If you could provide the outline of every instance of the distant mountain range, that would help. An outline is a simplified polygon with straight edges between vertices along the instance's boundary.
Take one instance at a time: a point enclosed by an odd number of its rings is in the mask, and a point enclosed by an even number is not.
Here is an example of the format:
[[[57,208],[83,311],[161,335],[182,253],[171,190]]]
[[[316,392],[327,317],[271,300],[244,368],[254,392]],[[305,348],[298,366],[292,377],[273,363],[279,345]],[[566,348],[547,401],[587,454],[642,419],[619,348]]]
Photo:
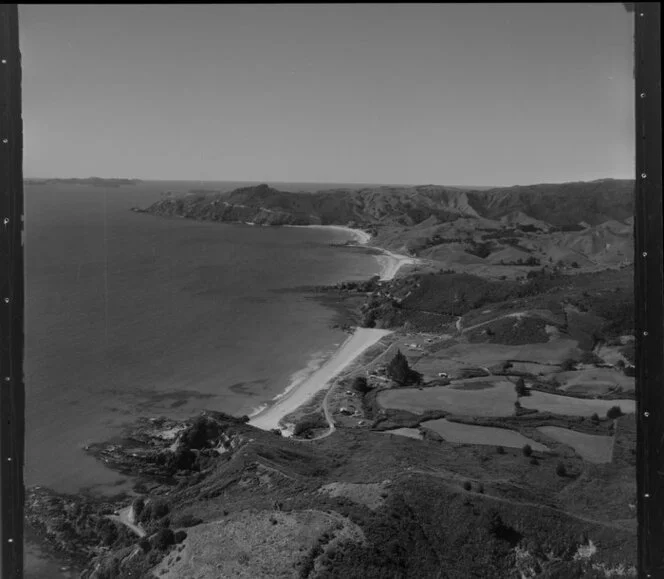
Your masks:
[[[129,185],[133,185],[143,182],[138,179],[110,178],[89,177],[87,178],[50,178],[42,179],[28,178],[24,179],[24,184],[29,185],[67,184],[78,185],[107,186],[116,187]]]
[[[613,267],[631,263],[633,256],[634,180],[607,180],[495,188],[479,191],[431,185],[407,187],[387,186],[307,192],[282,191],[263,185],[241,188],[228,192],[197,190],[184,194],[164,194],[160,200],[146,209],[133,210],[152,214],[210,221],[248,223],[267,226],[290,225],[342,225],[371,231],[373,245],[425,259],[437,266],[462,268],[477,275],[488,276],[505,275],[504,266],[561,264],[577,268]]]
[[[162,199],[145,210],[149,213],[225,222],[251,222],[264,225],[285,225],[332,224],[368,227],[380,225],[409,226],[417,225],[433,217],[439,222],[449,222],[461,218],[482,218],[491,220],[510,219],[516,214],[557,227],[569,227],[584,222],[592,226],[610,220],[623,221],[633,215],[633,180],[606,180],[597,181],[508,187],[483,190],[468,190],[432,185],[408,187],[384,187],[328,190],[311,193],[280,191],[265,185],[241,188],[230,192],[193,191],[185,195],[165,195]]]

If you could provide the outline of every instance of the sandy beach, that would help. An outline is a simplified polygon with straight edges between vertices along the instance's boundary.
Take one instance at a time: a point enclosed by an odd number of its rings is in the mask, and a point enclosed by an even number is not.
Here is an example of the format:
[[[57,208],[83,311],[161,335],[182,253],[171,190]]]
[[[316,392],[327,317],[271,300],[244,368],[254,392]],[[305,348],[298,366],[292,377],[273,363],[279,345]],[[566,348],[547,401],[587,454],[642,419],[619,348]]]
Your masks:
[[[276,398],[274,402],[251,417],[249,424],[265,430],[280,428],[282,419],[310,400],[315,394],[329,386],[334,378],[336,377],[367,349],[391,332],[387,330],[356,328],[354,332],[326,362],[298,385]],[[376,248],[383,253],[375,257],[381,266],[380,279],[386,281],[394,278],[403,265],[420,263],[418,259],[398,254],[382,248]],[[367,245],[371,239],[371,235],[365,231],[337,225],[286,226],[288,227],[305,227],[321,229],[333,229],[352,234],[358,245]]]
[[[380,280],[385,281],[393,279],[396,275],[402,266],[416,264],[420,262],[417,258],[396,254],[388,250],[382,249],[383,255],[377,256],[377,258],[381,266]]]
[[[359,245],[366,245],[371,238],[371,235],[365,231],[344,226],[336,225],[286,225],[283,227],[302,227],[318,229],[323,229],[343,231],[351,234]]]
[[[394,278],[402,266],[420,263],[419,259],[396,253],[376,246],[376,249],[382,252],[382,255],[377,255],[376,257],[381,267],[380,278],[381,281],[387,281]],[[342,231],[352,234],[355,238],[358,245],[367,245],[371,239],[371,235],[365,231],[344,226],[334,225],[307,225],[303,226],[286,226],[289,227],[304,227],[322,229],[330,229]]]
[[[363,328],[356,328],[353,334],[346,340],[332,357],[298,386],[277,400],[274,404],[252,417],[249,424],[262,429],[267,430],[278,428],[282,419],[307,401],[318,392],[326,387],[362,353],[386,335],[390,334],[390,330],[383,330]]]

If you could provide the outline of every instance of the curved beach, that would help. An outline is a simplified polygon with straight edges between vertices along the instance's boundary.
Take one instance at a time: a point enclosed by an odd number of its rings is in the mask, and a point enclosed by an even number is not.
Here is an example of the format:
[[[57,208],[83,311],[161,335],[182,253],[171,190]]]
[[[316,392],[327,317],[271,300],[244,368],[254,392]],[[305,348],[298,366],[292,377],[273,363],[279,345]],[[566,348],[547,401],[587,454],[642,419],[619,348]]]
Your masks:
[[[363,245],[367,244],[371,238],[371,235],[363,230],[351,228],[346,226],[334,225],[317,225],[284,225],[284,227],[302,227],[314,229],[336,230],[351,234],[355,239],[358,244]]]
[[[283,418],[311,399],[316,393],[325,388],[360,355],[386,335],[390,334],[390,330],[384,330],[364,328],[356,328],[353,334],[346,340],[332,357],[298,386],[280,398],[271,406],[252,417],[248,424],[266,430],[279,428],[280,423]]]
[[[380,281],[387,281],[394,278],[402,266],[407,265],[413,265],[419,263],[418,259],[403,255],[394,253],[385,249],[381,249],[383,255],[376,256],[381,266]]]
[[[395,253],[386,249],[375,247],[383,254],[375,256],[381,268],[380,277],[380,281],[388,281],[394,278],[402,266],[407,265],[413,265],[421,262],[417,258]],[[302,227],[342,231],[351,234],[355,239],[358,245],[367,245],[371,239],[371,235],[365,231],[344,226],[336,225],[312,225],[296,226],[288,225],[285,227]]]
[[[260,410],[252,416],[249,424],[265,430],[278,429],[284,417],[288,415],[307,402],[318,392],[328,387],[335,378],[366,350],[392,331],[357,327],[354,332],[322,366],[296,386],[277,397],[269,407]],[[383,254],[375,256],[381,268],[380,276],[381,282],[393,279],[403,265],[419,263],[416,258],[398,254],[378,247]],[[337,225],[307,225],[305,226],[288,226],[338,230],[351,234],[359,245],[367,245],[372,236],[365,231]]]

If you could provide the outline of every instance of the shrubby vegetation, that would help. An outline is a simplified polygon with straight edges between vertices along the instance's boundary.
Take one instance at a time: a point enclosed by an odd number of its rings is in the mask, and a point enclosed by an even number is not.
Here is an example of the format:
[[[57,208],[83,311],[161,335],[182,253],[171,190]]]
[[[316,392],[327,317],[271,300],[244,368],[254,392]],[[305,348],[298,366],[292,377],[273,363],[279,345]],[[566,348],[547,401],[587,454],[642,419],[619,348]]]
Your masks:
[[[328,425],[323,415],[317,412],[317,413],[308,414],[300,419],[295,425],[293,433],[296,436],[309,437],[314,430],[324,428]]]
[[[371,390],[371,387],[369,386],[367,378],[363,376],[356,376],[353,381],[353,388],[359,393],[363,395],[367,393]]]
[[[401,386],[407,386],[411,384],[419,384],[422,380],[422,375],[416,371],[410,368],[407,358],[399,350],[397,352],[387,366],[387,375]]]
[[[515,390],[517,395],[517,397],[522,397],[529,396],[530,392],[528,388],[526,387],[525,382],[523,378],[519,378],[515,386]]]
[[[581,355],[580,360],[581,363],[589,365],[595,365],[600,364],[604,361],[600,357],[593,352],[588,351],[584,351]]]
[[[607,418],[611,419],[615,419],[618,418],[624,414],[619,406],[612,406],[607,412]]]

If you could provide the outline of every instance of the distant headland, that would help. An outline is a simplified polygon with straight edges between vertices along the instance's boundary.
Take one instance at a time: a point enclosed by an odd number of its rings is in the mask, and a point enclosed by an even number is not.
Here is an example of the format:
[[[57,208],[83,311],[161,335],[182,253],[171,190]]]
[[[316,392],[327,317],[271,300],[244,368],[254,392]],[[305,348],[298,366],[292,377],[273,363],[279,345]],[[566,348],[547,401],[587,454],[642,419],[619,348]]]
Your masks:
[[[29,178],[24,179],[24,185],[39,185],[60,184],[85,185],[111,187],[116,187],[140,184],[142,181],[138,179],[110,178],[89,177],[87,178],[45,178],[43,179]]]

